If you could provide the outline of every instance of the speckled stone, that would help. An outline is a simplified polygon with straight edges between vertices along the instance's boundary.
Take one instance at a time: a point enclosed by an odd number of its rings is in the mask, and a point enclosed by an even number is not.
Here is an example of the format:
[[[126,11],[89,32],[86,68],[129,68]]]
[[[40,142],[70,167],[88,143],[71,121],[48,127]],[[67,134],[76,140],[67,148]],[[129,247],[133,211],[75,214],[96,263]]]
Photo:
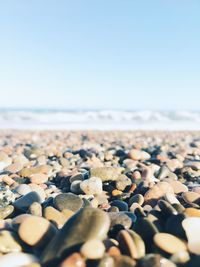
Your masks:
[[[54,204],[57,209],[61,211],[64,209],[69,209],[75,212],[79,210],[83,205],[83,200],[78,196],[74,194],[70,193],[65,193],[57,195],[54,199]]]
[[[93,176],[98,177],[103,181],[113,181],[117,180],[117,179],[121,173],[123,169],[121,168],[105,167],[101,167],[97,168],[92,168],[90,171],[91,178]]]

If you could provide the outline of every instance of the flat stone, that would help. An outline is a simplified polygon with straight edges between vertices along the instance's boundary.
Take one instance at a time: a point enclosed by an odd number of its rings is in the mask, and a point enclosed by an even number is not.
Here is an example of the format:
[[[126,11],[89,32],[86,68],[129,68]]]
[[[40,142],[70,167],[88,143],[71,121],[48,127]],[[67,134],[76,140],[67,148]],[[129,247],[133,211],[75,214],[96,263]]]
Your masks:
[[[0,208],[0,219],[4,219],[8,217],[9,215],[13,213],[14,209],[15,208],[11,205],[8,205],[8,206]]]
[[[100,167],[96,168],[92,168],[90,171],[90,176],[93,177],[91,176],[99,177],[103,182],[106,181],[113,181],[117,180],[117,179],[121,173],[123,169],[122,168],[106,167]]]
[[[122,253],[131,257],[131,258],[138,259],[144,257],[145,253],[145,245],[141,237],[135,232],[131,230],[121,230],[119,233],[117,238],[119,242],[119,246]]]
[[[62,227],[64,224],[66,220],[65,216],[59,211],[57,210],[53,207],[49,206],[44,209],[44,217],[51,222],[56,225],[58,229],[62,228]]]
[[[11,173],[17,173],[23,168],[23,164],[16,162],[18,163],[14,163],[6,167],[4,170]]]
[[[200,255],[200,218],[196,217],[192,217],[188,218],[187,217],[184,221],[183,219],[182,225],[185,231],[187,237],[188,243],[188,248],[191,253],[195,254]]]
[[[39,194],[35,192],[31,192],[21,197],[14,202],[13,205],[16,209],[26,212],[32,203],[37,202],[41,203],[41,199],[39,195],[37,195]]]
[[[128,256],[124,255],[120,255],[120,256],[114,258],[115,261],[114,264],[115,267],[135,267],[136,265],[136,261]]]
[[[188,203],[194,203],[199,205],[200,203],[200,195],[198,193],[194,192],[189,191],[191,192],[186,192],[182,193],[182,196],[184,200]]]
[[[29,185],[27,184],[21,184],[17,186],[14,190],[15,192],[23,196],[24,195],[25,195],[31,192],[31,189]]]
[[[29,254],[21,252],[14,252],[12,253],[11,253],[4,255],[0,257],[0,266],[3,267],[19,267],[26,266],[30,264],[35,263],[39,261],[37,257],[31,254]]]
[[[173,254],[178,252],[187,250],[187,246],[186,245],[182,240],[178,238],[173,235],[166,233],[157,233],[154,237],[153,239],[156,246],[160,248],[162,250],[166,252],[166,253]]]
[[[48,180],[48,176],[46,174],[40,173],[35,173],[37,174],[32,174],[30,177],[30,179],[31,183],[40,184],[46,183]]]
[[[81,253],[85,258],[94,260],[99,259],[103,257],[105,251],[105,247],[102,241],[95,239],[91,240],[89,240],[85,242],[82,246],[80,251]]]
[[[42,217],[35,216],[32,216],[28,217],[20,224],[19,228],[18,233],[21,239],[22,240],[27,244],[31,246],[39,245],[39,243],[43,243],[48,244],[49,241],[54,237],[56,233],[56,229],[49,221]]]
[[[132,223],[132,221],[130,217],[123,212],[109,212],[108,215],[110,217],[111,223],[111,228],[115,226],[116,225],[122,225],[125,229],[129,229],[131,227]]]
[[[42,254],[41,261],[43,264],[49,262],[54,259],[57,259],[61,257],[63,252],[72,247],[85,242],[92,239],[103,240],[106,238],[110,225],[110,220],[107,214],[103,211],[98,209],[89,208],[82,209],[69,219],[49,245]]]
[[[18,242],[17,241],[17,235],[11,231],[3,230],[4,231],[0,231],[0,253],[7,253],[16,252],[20,252],[22,249]]]
[[[62,211],[64,209],[69,209],[75,212],[79,210],[83,205],[83,200],[78,196],[72,193],[64,193],[57,195],[54,199],[54,204],[56,208],[60,211]]]
[[[132,160],[149,160],[151,158],[150,154],[144,151],[135,149],[132,149],[131,151],[130,149],[129,156]]]
[[[124,191],[126,187],[131,185],[132,183],[131,179],[126,176],[127,175],[122,174],[120,175],[119,176],[116,181],[116,188],[121,191]]]
[[[165,182],[159,182],[147,191],[144,196],[145,204],[150,204],[148,205],[154,206],[156,205],[158,200],[164,196],[165,194],[170,193],[174,193],[173,190],[172,186],[169,183]]]
[[[135,195],[130,198],[128,204],[129,202],[129,206],[130,206],[134,203],[138,203],[141,207],[142,206],[144,202],[144,198],[143,195],[139,194],[137,194]]]
[[[98,177],[92,177],[88,179],[81,182],[80,185],[81,190],[87,195],[98,195],[102,193],[102,180]]]
[[[185,192],[189,191],[188,190],[188,187],[179,181],[171,180],[170,180],[169,184],[172,186],[175,194],[179,194]]]

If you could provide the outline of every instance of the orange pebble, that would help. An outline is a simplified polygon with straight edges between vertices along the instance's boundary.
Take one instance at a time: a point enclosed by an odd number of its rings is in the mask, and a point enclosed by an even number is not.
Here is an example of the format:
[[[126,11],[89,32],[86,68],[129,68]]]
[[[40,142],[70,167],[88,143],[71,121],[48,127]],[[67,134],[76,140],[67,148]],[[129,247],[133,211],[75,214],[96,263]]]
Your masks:
[[[121,254],[121,253],[118,247],[114,246],[113,246],[109,248],[107,252],[109,256],[113,257],[118,256],[122,255]]]
[[[112,196],[116,196],[122,194],[122,191],[116,189],[112,191]]]
[[[137,187],[136,184],[132,184],[131,189],[130,187],[129,192],[131,192],[131,193],[135,191],[136,187]]]

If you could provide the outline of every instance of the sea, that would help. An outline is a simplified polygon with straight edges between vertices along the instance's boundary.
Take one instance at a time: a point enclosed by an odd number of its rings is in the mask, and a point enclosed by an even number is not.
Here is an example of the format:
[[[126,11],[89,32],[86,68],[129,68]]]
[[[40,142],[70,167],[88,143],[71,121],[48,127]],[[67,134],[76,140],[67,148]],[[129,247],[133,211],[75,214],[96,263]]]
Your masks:
[[[0,129],[46,130],[162,130],[166,131],[193,130],[200,130],[200,111],[176,110],[177,111],[133,110],[86,110],[40,109],[0,109]]]

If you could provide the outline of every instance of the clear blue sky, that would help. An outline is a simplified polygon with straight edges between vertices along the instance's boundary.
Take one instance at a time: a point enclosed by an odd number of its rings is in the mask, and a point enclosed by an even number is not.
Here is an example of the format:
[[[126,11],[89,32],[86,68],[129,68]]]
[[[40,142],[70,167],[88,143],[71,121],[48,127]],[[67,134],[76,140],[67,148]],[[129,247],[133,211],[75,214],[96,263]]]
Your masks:
[[[53,0],[8,0],[0,2],[0,107],[15,107],[106,108],[133,109],[137,108],[166,109],[199,109],[200,105],[200,0],[186,0]]]

